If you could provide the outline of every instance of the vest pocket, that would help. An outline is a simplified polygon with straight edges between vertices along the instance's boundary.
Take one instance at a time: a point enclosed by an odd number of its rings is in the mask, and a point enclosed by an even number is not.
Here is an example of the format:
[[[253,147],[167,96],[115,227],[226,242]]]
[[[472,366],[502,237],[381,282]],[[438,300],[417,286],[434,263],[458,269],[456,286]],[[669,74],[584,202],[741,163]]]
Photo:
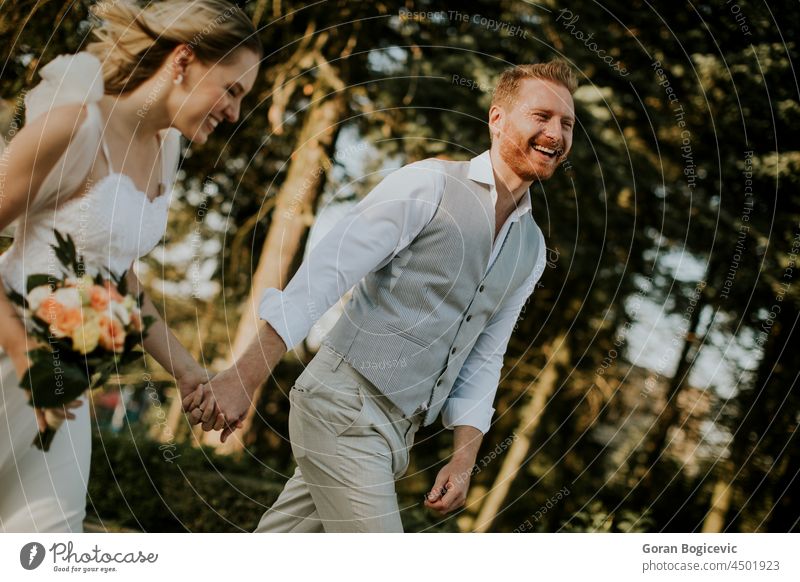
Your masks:
[[[384,325],[387,330],[401,337],[406,340],[415,344],[421,347],[426,348],[430,347],[430,343],[423,340],[417,337],[402,329],[398,326],[387,321]]]

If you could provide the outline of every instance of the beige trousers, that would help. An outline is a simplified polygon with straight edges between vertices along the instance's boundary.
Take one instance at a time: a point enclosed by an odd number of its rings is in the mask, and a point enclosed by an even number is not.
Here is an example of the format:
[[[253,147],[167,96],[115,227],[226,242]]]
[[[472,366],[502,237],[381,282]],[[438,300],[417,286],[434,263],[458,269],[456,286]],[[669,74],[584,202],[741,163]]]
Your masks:
[[[408,419],[381,393],[338,354],[324,345],[290,390],[289,434],[297,468],[273,506],[264,513],[255,532],[403,532],[394,484],[407,470],[414,436],[421,422],[421,414]]]

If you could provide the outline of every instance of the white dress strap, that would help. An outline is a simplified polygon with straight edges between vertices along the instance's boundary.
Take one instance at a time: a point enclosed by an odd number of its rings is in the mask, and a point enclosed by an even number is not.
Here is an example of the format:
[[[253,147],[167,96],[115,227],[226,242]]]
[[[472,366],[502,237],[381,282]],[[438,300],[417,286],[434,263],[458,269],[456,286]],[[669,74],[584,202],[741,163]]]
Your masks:
[[[168,193],[173,186],[176,177],[180,156],[181,144],[180,132],[174,128],[169,128],[159,133],[160,140],[162,171],[161,171],[164,193]]]
[[[101,145],[102,149],[108,168],[108,173],[113,175],[114,171],[109,150],[104,137],[101,140]]]

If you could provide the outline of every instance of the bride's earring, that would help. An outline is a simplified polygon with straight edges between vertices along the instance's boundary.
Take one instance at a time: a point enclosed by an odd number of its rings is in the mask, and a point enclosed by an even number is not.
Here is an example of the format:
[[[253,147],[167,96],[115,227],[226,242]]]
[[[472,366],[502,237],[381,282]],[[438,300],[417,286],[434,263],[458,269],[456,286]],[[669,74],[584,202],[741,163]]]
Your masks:
[[[179,73],[175,79],[173,81],[175,85],[180,85],[183,81],[183,74],[181,73]]]

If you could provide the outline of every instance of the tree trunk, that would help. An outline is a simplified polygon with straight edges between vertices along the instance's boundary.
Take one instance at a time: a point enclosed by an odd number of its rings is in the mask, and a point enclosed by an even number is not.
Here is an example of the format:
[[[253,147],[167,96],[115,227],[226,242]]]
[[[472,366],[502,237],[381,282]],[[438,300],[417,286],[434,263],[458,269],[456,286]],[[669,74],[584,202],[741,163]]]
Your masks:
[[[311,212],[324,184],[326,174],[331,165],[330,158],[341,119],[345,111],[345,96],[343,92],[335,92],[325,99],[318,93],[311,98],[315,103],[308,112],[298,140],[299,148],[294,152],[288,174],[277,195],[269,231],[251,282],[251,290],[243,306],[231,353],[232,359],[238,358],[258,333],[258,302],[263,291],[269,288],[282,289],[289,279],[289,271],[300,248],[300,243],[311,222]],[[219,448],[219,452],[229,453],[242,450],[252,424],[255,406],[250,409],[244,427],[231,436],[225,445]],[[205,440],[209,444],[219,444],[219,432],[210,432]],[[256,390],[253,400],[256,405],[259,401],[263,385]]]
[[[566,343],[566,336],[562,334],[552,342],[552,352],[539,380],[532,389],[530,399],[520,410],[518,427],[512,444],[508,450],[492,487],[484,501],[474,525],[473,532],[487,532],[501,509],[514,478],[528,459],[528,454],[533,436],[538,426],[547,403],[554,391],[559,377],[559,367],[567,364],[569,360],[569,348]]]
[[[688,378],[705,338],[698,338],[701,314],[706,303],[704,291],[701,290],[697,295],[696,304],[690,318],[686,334],[677,367],[667,390],[665,405],[652,430],[653,435],[645,444],[644,453],[646,458],[641,466],[644,473],[642,488],[646,491],[652,483],[653,467],[661,457],[666,447],[670,428],[674,425],[679,416],[678,401],[678,395],[688,383]]]
[[[714,486],[711,498],[710,508],[703,523],[702,529],[702,533],[718,533],[722,532],[725,526],[725,517],[730,506],[733,490],[732,468],[730,462],[725,462],[721,469],[721,474]]]

